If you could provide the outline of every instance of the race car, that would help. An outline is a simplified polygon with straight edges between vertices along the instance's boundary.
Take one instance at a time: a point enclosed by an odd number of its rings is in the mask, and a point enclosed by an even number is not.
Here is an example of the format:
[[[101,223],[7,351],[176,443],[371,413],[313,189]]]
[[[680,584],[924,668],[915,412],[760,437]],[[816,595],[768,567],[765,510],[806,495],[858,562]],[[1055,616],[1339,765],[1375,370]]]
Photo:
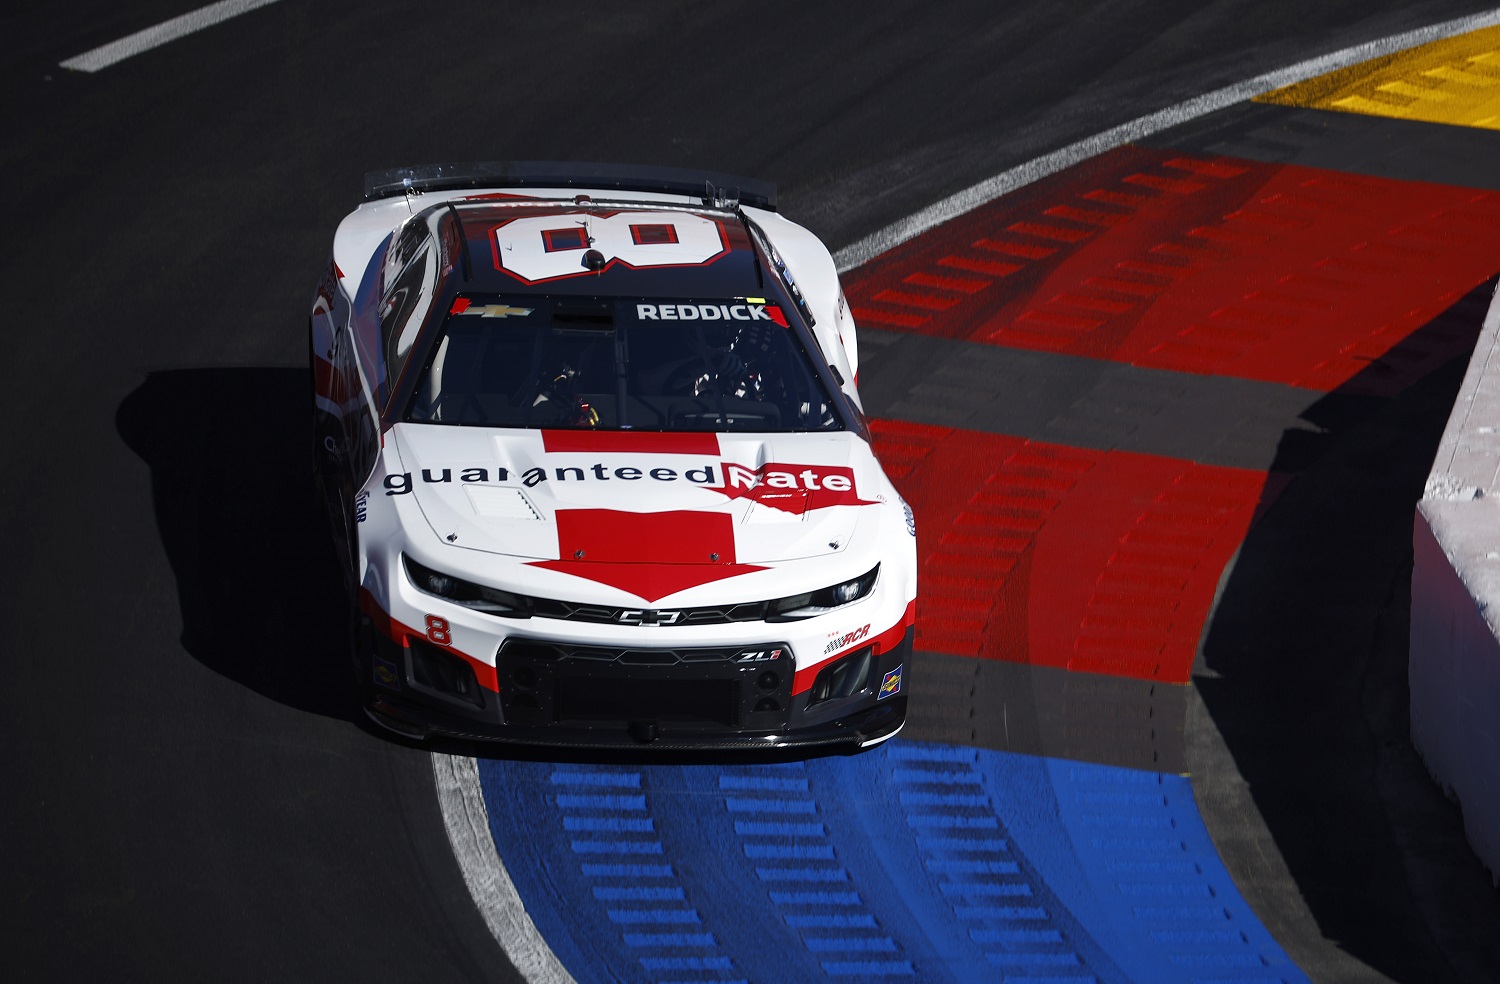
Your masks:
[[[858,393],[856,331],[826,247],[776,211],[774,187],[744,178],[602,165],[492,163],[395,169],[366,176],[366,201],[340,223],[310,314],[315,474],[350,593],[350,644],[363,703],[373,721],[400,734],[600,747],[741,748],[880,743],[900,730],[906,714],[916,592],[915,518],[874,457]]]

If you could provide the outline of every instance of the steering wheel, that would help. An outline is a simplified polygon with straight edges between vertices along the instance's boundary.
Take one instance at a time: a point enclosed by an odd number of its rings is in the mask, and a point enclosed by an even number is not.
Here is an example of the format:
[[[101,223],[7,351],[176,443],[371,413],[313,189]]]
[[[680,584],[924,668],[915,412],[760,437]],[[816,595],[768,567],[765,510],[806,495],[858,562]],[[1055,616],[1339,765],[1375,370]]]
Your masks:
[[[683,361],[668,372],[661,385],[662,394],[669,396],[693,396],[697,382],[704,374],[702,360],[695,358],[690,358]]]
[[[748,367],[735,353],[725,350],[717,350],[710,353],[708,374],[711,378],[710,383],[722,395],[730,395],[726,390],[726,385],[740,382],[748,372]],[[668,374],[663,384],[663,391],[669,395],[701,395],[692,392],[697,381],[705,375],[704,359],[689,359]]]

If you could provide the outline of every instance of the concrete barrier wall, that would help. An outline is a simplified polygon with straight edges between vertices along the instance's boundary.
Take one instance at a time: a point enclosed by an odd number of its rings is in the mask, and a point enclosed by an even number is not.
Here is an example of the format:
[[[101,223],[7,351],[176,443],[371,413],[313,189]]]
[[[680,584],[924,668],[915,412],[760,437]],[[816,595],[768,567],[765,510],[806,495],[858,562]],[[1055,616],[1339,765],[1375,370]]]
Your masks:
[[[1413,741],[1435,779],[1461,803],[1469,843],[1500,885],[1500,294],[1496,292],[1414,519],[1410,658],[1411,720]]]

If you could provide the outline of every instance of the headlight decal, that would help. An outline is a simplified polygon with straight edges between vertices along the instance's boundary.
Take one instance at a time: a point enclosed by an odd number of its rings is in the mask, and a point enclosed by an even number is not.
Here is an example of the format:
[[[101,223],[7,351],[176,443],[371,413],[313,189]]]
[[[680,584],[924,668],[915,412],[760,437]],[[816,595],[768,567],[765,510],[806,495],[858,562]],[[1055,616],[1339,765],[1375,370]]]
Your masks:
[[[878,563],[874,568],[859,577],[847,580],[816,591],[789,596],[771,601],[767,607],[767,621],[787,621],[813,617],[833,611],[860,600],[870,594],[878,578],[880,567]]]

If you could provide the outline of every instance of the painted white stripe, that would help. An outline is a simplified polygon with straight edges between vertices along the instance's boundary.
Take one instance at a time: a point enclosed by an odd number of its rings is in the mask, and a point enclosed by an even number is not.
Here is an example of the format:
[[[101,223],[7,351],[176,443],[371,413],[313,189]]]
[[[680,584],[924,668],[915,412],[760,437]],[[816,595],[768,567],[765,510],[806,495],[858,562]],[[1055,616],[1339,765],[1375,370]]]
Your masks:
[[[576,984],[533,924],[496,851],[483,799],[476,762],[473,758],[433,752],[432,756],[438,796],[448,835],[467,887],[490,931],[520,973],[530,984]]]
[[[1231,85],[1115,127],[1018,166],[954,194],[837,251],[833,256],[841,274],[943,223],[1028,184],[1104,152],[1287,85],[1378,57],[1500,23],[1499,8],[1350,47]]]
[[[890,248],[1004,194],[1102,152],[1265,92],[1375,57],[1500,23],[1500,8],[1338,51],[1213,92],[1111,129],[1034,160],[968,188],[835,253],[839,272],[846,272]],[[497,941],[530,984],[575,984],[532,923],[494,847],[474,759],[433,753],[439,799],[448,834],[468,888]]]
[[[162,45],[249,11],[273,3],[278,0],[223,0],[159,24],[59,63],[63,68],[93,73],[125,59]]]

